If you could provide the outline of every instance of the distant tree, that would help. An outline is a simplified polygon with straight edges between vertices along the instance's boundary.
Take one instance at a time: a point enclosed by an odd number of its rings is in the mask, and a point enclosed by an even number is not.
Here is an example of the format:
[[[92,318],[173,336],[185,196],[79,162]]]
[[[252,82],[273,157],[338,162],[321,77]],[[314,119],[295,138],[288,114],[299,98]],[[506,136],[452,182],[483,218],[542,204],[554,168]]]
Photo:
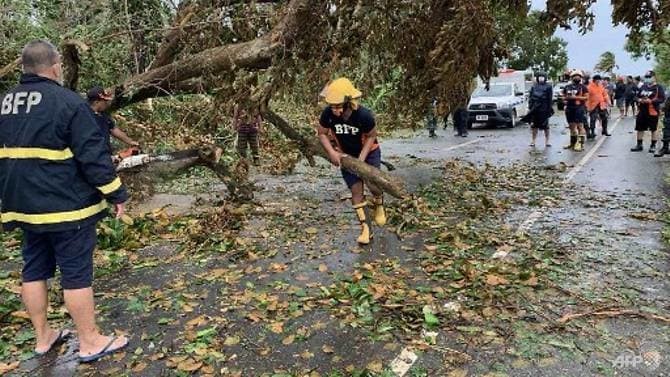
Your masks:
[[[607,51],[601,55],[599,61],[595,66],[593,70],[605,73],[613,73],[614,69],[619,67],[616,64],[616,57],[613,52]]]
[[[634,58],[655,59],[654,70],[660,83],[670,84],[670,30],[665,32],[657,34],[646,33],[637,39],[628,39],[625,46],[625,50],[629,52]]]
[[[510,49],[509,58],[506,63],[510,68],[523,70],[529,68],[536,70],[546,71],[550,77],[557,77],[566,69],[568,60],[567,51],[567,42],[559,37],[552,36],[552,29],[547,36],[546,26],[541,22],[540,12],[532,12],[525,21],[522,26],[511,38],[512,40]]]

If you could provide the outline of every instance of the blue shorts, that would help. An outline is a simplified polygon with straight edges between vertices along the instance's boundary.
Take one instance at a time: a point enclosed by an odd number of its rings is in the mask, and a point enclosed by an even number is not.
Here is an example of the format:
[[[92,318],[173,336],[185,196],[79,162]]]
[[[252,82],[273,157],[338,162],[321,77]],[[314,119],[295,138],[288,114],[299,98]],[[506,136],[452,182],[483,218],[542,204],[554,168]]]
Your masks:
[[[66,231],[38,233],[24,230],[23,247],[22,252],[24,263],[22,274],[22,282],[29,282],[46,280],[54,277],[57,265],[61,273],[61,285],[63,289],[78,289],[91,287],[93,278],[93,253],[97,240],[95,223],[76,229]]]
[[[377,149],[369,153],[365,161],[369,165],[371,165],[379,169],[381,165],[381,148],[378,147]],[[353,173],[352,173],[345,169],[341,169],[343,177],[347,185],[350,189],[355,184],[361,181],[359,177]]]
[[[577,124],[579,123],[584,124],[586,120],[586,109],[582,106],[574,107],[570,106],[565,108],[565,113],[568,124]]]

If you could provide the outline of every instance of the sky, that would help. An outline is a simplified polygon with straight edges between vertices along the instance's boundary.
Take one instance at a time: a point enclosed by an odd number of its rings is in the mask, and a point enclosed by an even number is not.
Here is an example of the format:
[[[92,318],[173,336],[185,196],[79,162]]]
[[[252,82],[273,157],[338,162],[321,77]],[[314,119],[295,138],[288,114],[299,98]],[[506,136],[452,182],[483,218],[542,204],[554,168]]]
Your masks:
[[[598,0],[592,9],[595,15],[595,24],[593,30],[585,35],[581,35],[575,26],[572,30],[558,29],[555,35],[562,38],[568,42],[567,48],[569,60],[568,67],[592,71],[602,53],[610,51],[616,55],[616,61],[619,68],[618,73],[640,75],[646,71],[653,68],[653,61],[648,61],[643,58],[635,61],[624,49],[626,39],[627,29],[623,26],[614,27],[611,20],[612,7],[609,0]],[[546,6],[546,0],[531,0],[533,9],[544,10]]]

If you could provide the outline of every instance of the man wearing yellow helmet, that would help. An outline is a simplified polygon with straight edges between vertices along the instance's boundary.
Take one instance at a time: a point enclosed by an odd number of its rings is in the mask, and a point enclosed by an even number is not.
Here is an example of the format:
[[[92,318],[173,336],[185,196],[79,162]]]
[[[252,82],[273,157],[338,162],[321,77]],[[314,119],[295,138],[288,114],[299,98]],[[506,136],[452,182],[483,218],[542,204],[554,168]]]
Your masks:
[[[565,104],[565,112],[570,131],[570,144],[565,146],[564,149],[572,149],[575,151],[582,151],[586,135],[584,124],[584,120],[586,115],[586,110],[585,105],[588,98],[588,88],[582,83],[583,73],[579,70],[574,70],[570,75],[572,83],[565,86],[563,90],[563,97]]]
[[[378,168],[381,163],[381,152],[377,139],[377,134],[374,114],[368,109],[357,104],[362,94],[347,78],[339,78],[329,83],[324,89],[321,94],[328,106],[323,110],[320,118],[318,132],[319,138],[331,161],[336,166],[340,166],[341,157],[346,155],[356,158]],[[357,240],[361,244],[370,244],[371,234],[366,217],[366,208],[368,204],[365,200],[363,181],[356,175],[342,168],[342,175],[352,194],[352,203],[361,225],[361,233]],[[372,203],[374,207],[373,219],[380,227],[386,224],[386,218],[383,203],[383,192],[370,184],[369,188],[373,195]],[[335,140],[335,145],[331,144],[331,139]]]

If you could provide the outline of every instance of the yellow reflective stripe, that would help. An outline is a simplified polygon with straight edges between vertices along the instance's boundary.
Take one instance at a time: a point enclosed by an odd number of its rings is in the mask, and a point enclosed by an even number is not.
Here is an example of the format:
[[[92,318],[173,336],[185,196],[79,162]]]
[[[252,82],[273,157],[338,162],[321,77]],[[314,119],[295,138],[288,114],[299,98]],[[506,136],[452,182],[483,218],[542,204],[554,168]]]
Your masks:
[[[68,148],[61,150],[57,150],[42,148],[22,148],[0,148],[0,159],[4,158],[15,159],[29,159],[33,158],[49,160],[66,160],[73,157],[72,151]]]
[[[92,206],[77,210],[64,212],[57,212],[41,214],[29,214],[14,212],[9,212],[0,214],[1,223],[8,223],[12,221],[18,221],[30,224],[38,225],[43,224],[51,224],[81,220],[92,216],[106,209],[107,207],[107,202],[103,199],[101,202]]]
[[[121,187],[122,183],[119,177],[116,177],[111,183],[98,187],[98,188],[102,193],[106,195],[111,193],[115,191]]]

